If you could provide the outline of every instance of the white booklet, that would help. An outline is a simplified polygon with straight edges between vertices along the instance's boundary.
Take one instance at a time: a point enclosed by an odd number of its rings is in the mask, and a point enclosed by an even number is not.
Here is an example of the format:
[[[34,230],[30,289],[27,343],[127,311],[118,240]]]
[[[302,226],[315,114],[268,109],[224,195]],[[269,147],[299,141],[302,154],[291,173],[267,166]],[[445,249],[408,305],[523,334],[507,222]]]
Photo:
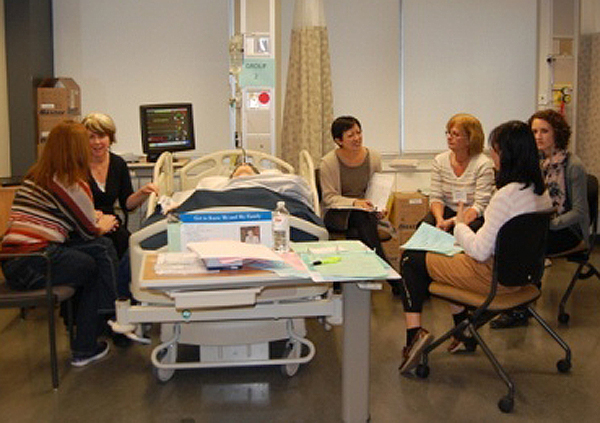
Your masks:
[[[187,244],[187,248],[198,255],[204,262],[209,270],[212,268],[240,268],[244,261],[255,261],[276,263],[280,263],[284,261],[281,257],[265,245],[259,244],[253,244],[230,240],[206,240],[208,241],[190,242]]]
[[[389,173],[375,172],[371,178],[366,193],[366,199],[372,202],[376,211],[383,211],[386,207],[387,203],[395,181],[395,173]]]

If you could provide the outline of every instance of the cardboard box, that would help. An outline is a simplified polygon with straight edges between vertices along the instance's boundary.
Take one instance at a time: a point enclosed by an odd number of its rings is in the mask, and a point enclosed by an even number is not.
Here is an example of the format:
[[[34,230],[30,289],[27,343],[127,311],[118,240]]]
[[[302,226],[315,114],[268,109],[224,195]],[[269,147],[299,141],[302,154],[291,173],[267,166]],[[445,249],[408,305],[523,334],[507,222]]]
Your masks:
[[[425,217],[429,210],[428,197],[418,192],[395,192],[392,199],[389,217],[390,221],[395,228],[399,230],[404,230],[409,229],[413,231],[418,223]]]
[[[37,133],[38,135],[37,140],[38,146],[45,142],[51,130],[59,123],[63,121],[68,120],[80,121],[80,116],[78,115],[62,114],[64,115],[38,115],[37,126],[38,124],[38,129]]]
[[[37,89],[37,111],[38,115],[81,115],[81,95],[80,88],[76,82],[71,78],[45,78],[40,84]]]

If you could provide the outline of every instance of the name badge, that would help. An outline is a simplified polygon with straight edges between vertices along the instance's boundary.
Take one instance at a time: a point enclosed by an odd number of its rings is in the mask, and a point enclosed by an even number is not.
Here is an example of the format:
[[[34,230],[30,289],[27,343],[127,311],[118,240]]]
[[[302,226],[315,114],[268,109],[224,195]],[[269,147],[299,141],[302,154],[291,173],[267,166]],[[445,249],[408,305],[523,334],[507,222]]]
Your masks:
[[[457,203],[461,202],[466,203],[467,201],[467,193],[464,191],[454,191],[453,194],[453,201]]]

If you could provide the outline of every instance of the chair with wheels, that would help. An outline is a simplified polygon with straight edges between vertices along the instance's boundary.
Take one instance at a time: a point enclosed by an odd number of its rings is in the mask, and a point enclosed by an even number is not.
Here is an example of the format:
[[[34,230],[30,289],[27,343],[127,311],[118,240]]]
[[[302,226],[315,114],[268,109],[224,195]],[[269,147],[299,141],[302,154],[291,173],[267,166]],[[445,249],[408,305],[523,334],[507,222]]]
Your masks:
[[[514,408],[515,385],[480,335],[478,329],[499,314],[520,307],[526,307],[535,319],[564,350],[565,358],[557,361],[557,367],[560,372],[568,372],[571,367],[571,352],[569,346],[548,325],[532,307],[533,302],[541,295],[539,284],[544,268],[544,256],[550,217],[550,212],[520,214],[503,225],[498,234],[495,247],[493,277],[490,292],[487,296],[434,281],[428,289],[432,295],[458,305],[464,306],[470,311],[469,317],[430,344],[424,351],[421,361],[416,370],[419,377],[425,378],[429,375],[428,354],[452,336],[459,337],[468,331],[481,347],[497,373],[508,387],[508,394],[502,397],[498,404],[501,411],[508,413]],[[521,287],[514,292],[498,294],[497,289],[499,284],[504,286]]]
[[[564,324],[568,323],[570,316],[565,310],[566,304],[578,280],[584,280],[596,275],[600,280],[600,273],[590,261],[590,257],[594,249],[597,229],[598,217],[598,179],[593,175],[587,174],[587,195],[589,211],[590,227],[589,241],[587,247],[582,241],[582,245],[573,249],[573,250],[550,256],[552,258],[565,258],[569,262],[576,263],[578,266],[563,296],[559,305],[558,321]]]

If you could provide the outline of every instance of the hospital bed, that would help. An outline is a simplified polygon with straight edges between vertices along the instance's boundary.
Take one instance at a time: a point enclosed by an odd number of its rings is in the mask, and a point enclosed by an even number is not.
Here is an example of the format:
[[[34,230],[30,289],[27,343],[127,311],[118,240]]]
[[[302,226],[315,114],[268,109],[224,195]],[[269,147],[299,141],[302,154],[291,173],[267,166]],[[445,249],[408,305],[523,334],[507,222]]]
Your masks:
[[[339,295],[334,295],[328,284],[313,284],[303,280],[301,285],[285,283],[283,287],[267,281],[262,286],[260,281],[253,281],[251,291],[242,293],[240,289],[206,289],[199,283],[197,287],[192,284],[183,290],[166,287],[155,289],[145,285],[142,267],[144,260],[156,246],[148,246],[148,241],[167,231],[168,219],[162,218],[131,235],[130,246],[132,277],[131,288],[132,296],[140,304],[132,305],[127,301],[117,303],[117,319],[113,329],[135,337],[140,335],[140,326],[145,323],[161,323],[160,344],[154,348],[151,357],[157,379],[167,382],[177,369],[266,365],[279,365],[286,376],[294,376],[300,365],[310,361],[315,353],[315,346],[306,337],[305,317],[317,317],[329,328],[331,324],[340,324],[342,320],[342,303]],[[295,168],[280,159],[260,152],[228,150],[211,154],[191,162],[181,169],[180,180],[183,191],[195,187],[204,178],[229,175],[241,153],[263,173],[273,171],[292,175]],[[153,179],[162,195],[175,194],[172,156],[165,152],[156,163]],[[328,239],[325,227],[292,215],[290,219],[291,227],[320,240]],[[312,161],[306,151],[300,154],[300,171],[306,176],[317,210],[318,206]],[[199,346],[199,360],[194,362],[177,362],[177,356],[180,344]],[[238,207],[209,207],[202,210],[213,212],[259,210],[255,207]],[[275,341],[285,341],[283,355],[273,358],[269,345]],[[157,215],[158,197],[150,199],[148,221]],[[167,247],[162,244],[157,251],[164,251]],[[185,307],[180,302],[186,297]]]
[[[191,161],[181,168],[179,172],[180,191],[186,191],[195,189],[200,181],[207,178],[214,177],[227,178],[232,172],[239,161],[250,162],[263,174],[296,174],[293,166],[277,157],[258,151],[236,149],[234,150],[225,150],[212,153]],[[155,212],[158,202],[162,196],[172,197],[175,193],[175,173],[173,163],[173,157],[171,153],[165,152],[158,158],[153,171],[153,182],[159,187],[159,194],[152,193],[148,201],[146,217],[150,217]],[[320,205],[314,163],[308,151],[302,150],[299,154],[299,170],[297,174],[304,179],[310,190],[311,204],[316,215],[320,216]]]

